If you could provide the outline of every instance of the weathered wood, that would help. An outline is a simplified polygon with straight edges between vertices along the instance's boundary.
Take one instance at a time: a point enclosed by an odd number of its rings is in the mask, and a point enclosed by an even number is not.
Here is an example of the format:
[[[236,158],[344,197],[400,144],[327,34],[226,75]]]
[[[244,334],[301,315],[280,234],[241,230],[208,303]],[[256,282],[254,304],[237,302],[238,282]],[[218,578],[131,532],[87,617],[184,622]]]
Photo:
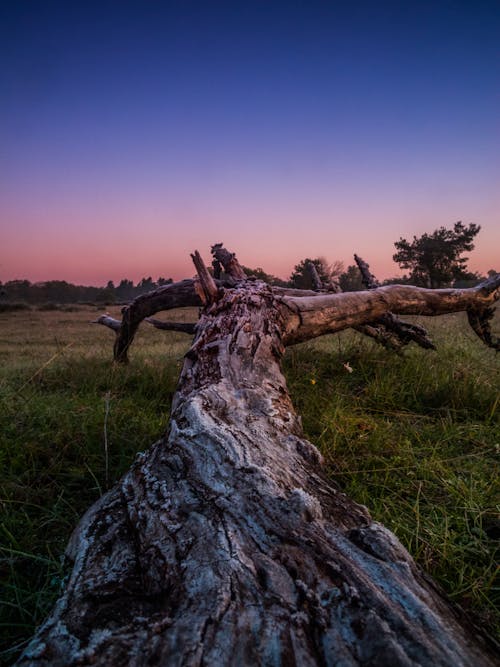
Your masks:
[[[192,259],[198,274],[198,282],[195,280],[195,288],[204,304],[209,304],[215,301],[218,296],[218,289],[213,278],[209,272],[199,252],[196,250],[191,256]]]
[[[370,272],[369,265],[360,257],[356,254],[354,254],[354,258],[357,265],[360,271],[362,278],[362,282],[364,286],[368,289],[374,289],[380,287],[380,283],[379,283],[374,275]]]
[[[63,598],[19,663],[44,665],[127,664],[189,665],[342,664],[470,664],[493,664],[480,646],[473,646],[458,621],[424,579],[403,548],[389,532],[371,520],[366,509],[352,502],[320,472],[318,452],[304,438],[278,364],[282,353],[283,308],[276,307],[271,291],[261,284],[228,292],[201,317],[195,342],[186,359],[172,411],[170,435],[137,460],[129,473],[82,521],[67,552],[75,566]]]
[[[467,309],[468,320],[470,325],[474,331],[483,342],[490,347],[498,351],[500,350],[500,337],[493,336],[491,329],[491,323],[496,309],[492,306],[483,306],[478,304]],[[484,294],[492,296],[500,290],[500,273],[477,286],[482,290]]]
[[[137,458],[129,473],[81,519],[66,552],[74,567],[61,599],[17,664],[51,667],[79,665],[301,665],[379,665],[488,666],[496,664],[494,649],[430,583],[392,533],[371,519],[367,509],[350,500],[322,471],[320,453],[304,438],[300,421],[293,408],[280,367],[285,344],[366,322],[389,311],[434,314],[474,308],[484,313],[498,296],[498,286],[468,290],[421,290],[417,288],[390,287],[362,293],[298,297],[276,296],[270,287],[255,280],[219,292],[217,300],[202,311],[191,350],[187,354],[172,408],[169,434]]]
[[[403,321],[394,314],[389,312],[382,316],[378,321],[374,322],[370,325],[363,325],[355,329],[360,332],[373,337],[384,346],[390,349],[399,350],[410,342],[414,342],[424,349],[436,349],[425,328],[416,324]],[[371,272],[367,263],[360,257],[356,254],[353,255],[360,271],[362,278],[362,282],[367,289],[371,290],[380,287],[380,284]]]
[[[332,293],[337,293],[341,291],[339,284],[332,279],[325,281],[322,280],[317,270],[316,265],[311,261],[307,261],[307,269],[310,275],[314,291],[317,292],[326,291]]]
[[[318,273],[317,269],[315,265],[312,261],[307,261],[307,269],[310,275],[314,291],[316,292],[323,291],[324,287],[323,283]]]
[[[196,328],[196,324],[192,323],[165,321],[159,320],[155,318],[148,317],[143,320],[147,322],[156,328],[162,330],[174,331],[186,333],[191,335],[195,333]]]
[[[391,285],[364,292],[352,292],[328,295],[323,294],[313,297],[281,297],[282,304],[290,313],[284,338],[285,344],[295,344],[318,336],[375,321],[389,313],[434,316],[448,313],[464,311],[475,313],[488,313],[500,294],[500,273],[498,275],[476,287],[467,289],[431,289],[402,285]],[[483,317],[484,327],[475,331],[488,346],[495,347],[497,342],[485,333],[489,320]]]
[[[118,320],[106,314],[100,315],[96,320],[95,320],[90,323],[96,324],[100,324],[106,326],[111,329],[117,333],[121,330],[121,321]]]
[[[236,281],[245,280],[247,279],[247,277],[235,254],[230,252],[224,248],[222,243],[217,243],[212,246],[211,251],[215,261],[222,265],[226,274]]]
[[[202,305],[202,301],[195,288],[195,280],[188,279],[164,286],[158,289],[139,296],[127,306],[122,309],[122,323],[114,345],[114,356],[115,360],[122,363],[128,361],[128,350],[133,341],[136,332],[140,324],[146,317],[150,317],[158,312],[175,308]]]

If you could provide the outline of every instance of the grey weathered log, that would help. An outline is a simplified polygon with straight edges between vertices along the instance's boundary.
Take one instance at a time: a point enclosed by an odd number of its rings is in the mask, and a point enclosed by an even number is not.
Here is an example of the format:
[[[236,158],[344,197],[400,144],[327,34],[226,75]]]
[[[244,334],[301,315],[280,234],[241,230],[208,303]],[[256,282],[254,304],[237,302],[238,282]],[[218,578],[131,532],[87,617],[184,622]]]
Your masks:
[[[202,311],[193,344],[186,358],[172,406],[169,433],[135,461],[129,472],[86,513],[73,535],[66,554],[74,567],[60,600],[17,664],[57,667],[83,665],[197,665],[403,666],[414,665],[486,667],[497,664],[493,644],[467,621],[418,568],[394,535],[371,518],[367,509],[350,500],[322,471],[320,454],[303,436],[300,418],[295,414],[280,366],[284,345],[372,320],[388,311],[434,315],[474,308],[484,313],[498,296],[498,289],[430,290],[397,286],[367,292],[307,297],[276,296],[270,287],[257,281],[218,291],[217,299]]]
[[[281,302],[296,316],[287,320],[287,329],[284,335],[285,344],[295,344],[328,333],[334,333],[343,329],[360,325],[380,319],[388,313],[433,316],[457,312],[490,313],[493,305],[500,295],[500,273],[474,288],[462,289],[431,289],[402,285],[391,285],[364,292],[350,292],[328,295],[323,294],[313,297],[281,297]],[[478,336],[490,347],[495,347],[496,343],[489,332],[488,318],[482,329],[474,329]]]

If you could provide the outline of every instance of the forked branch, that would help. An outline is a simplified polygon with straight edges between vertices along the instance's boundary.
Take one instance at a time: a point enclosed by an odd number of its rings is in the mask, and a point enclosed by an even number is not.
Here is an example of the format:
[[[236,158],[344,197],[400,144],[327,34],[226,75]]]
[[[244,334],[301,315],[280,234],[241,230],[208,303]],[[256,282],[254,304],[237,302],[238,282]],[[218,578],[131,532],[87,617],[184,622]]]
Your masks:
[[[425,328],[416,324],[403,321],[393,313],[388,312],[375,322],[355,328],[360,332],[373,337],[380,343],[388,348],[398,350],[413,341],[424,349],[436,349]],[[361,274],[363,285],[370,290],[380,287],[380,284],[376,278],[371,272],[368,264],[360,257],[356,254],[353,255]]]
[[[490,325],[493,304],[500,296],[500,273],[498,275],[476,287],[467,289],[429,289],[400,285],[391,285],[364,292],[343,293],[330,295],[319,295],[315,297],[282,297],[281,301],[289,313],[283,342],[289,345],[308,340],[315,337],[376,321],[390,313],[432,316],[463,311],[467,311],[474,324],[473,329],[486,345],[498,349],[499,342],[492,336]]]
[[[470,325],[485,344],[496,350],[500,349],[500,340],[491,333],[491,321],[494,311],[492,304],[500,297],[500,275],[495,276],[474,288],[458,290],[454,289],[433,290],[401,285],[373,287],[378,284],[365,261],[355,255],[366,286],[371,288],[366,292],[332,293],[276,287],[269,288],[281,307],[287,323],[284,332],[284,344],[294,344],[318,336],[351,327],[375,339],[387,347],[398,349],[412,341],[424,348],[436,349],[422,326],[400,320],[395,314],[436,315],[467,310]],[[198,252],[192,256],[198,272],[198,278],[180,281],[140,296],[122,310],[122,322],[105,314],[95,321],[115,331],[114,357],[116,361],[126,362],[128,349],[142,320],[147,319],[155,328],[194,333],[195,325],[190,323],[164,322],[150,318],[157,312],[181,307],[200,306],[219,298],[221,288],[232,288],[246,276],[234,253],[230,253],[219,243],[212,247],[214,269],[221,266],[229,280],[221,281],[212,277]],[[316,270],[315,286],[322,285]]]

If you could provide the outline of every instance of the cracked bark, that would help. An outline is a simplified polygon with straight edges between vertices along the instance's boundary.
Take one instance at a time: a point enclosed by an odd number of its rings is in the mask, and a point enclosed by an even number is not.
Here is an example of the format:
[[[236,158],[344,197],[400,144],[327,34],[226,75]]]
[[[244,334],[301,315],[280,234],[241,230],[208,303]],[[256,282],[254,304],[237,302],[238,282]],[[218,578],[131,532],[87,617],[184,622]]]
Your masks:
[[[218,290],[201,314],[193,344],[187,353],[172,408],[169,432],[146,452],[138,455],[129,472],[86,513],[72,537],[66,555],[74,566],[64,594],[17,664],[59,667],[70,665],[358,665],[495,665],[494,648],[422,573],[392,533],[371,519],[368,510],[349,499],[322,471],[320,453],[304,438],[300,420],[294,410],[279,364],[285,345],[367,321],[388,311],[435,314],[473,308],[482,315],[499,295],[497,285],[474,290],[437,291],[390,287],[357,294],[290,296],[257,282],[236,282],[233,288]]]

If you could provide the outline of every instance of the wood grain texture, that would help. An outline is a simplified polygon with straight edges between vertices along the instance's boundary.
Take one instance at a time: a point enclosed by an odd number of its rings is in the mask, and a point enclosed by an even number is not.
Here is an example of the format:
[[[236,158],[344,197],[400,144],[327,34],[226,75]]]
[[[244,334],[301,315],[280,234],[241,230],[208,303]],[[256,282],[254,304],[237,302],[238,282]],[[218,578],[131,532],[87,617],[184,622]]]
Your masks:
[[[497,664],[493,648],[436,589],[391,532],[372,520],[367,509],[348,498],[322,471],[320,453],[303,436],[300,418],[294,410],[280,366],[285,344],[358,324],[388,311],[435,314],[489,304],[494,291],[438,291],[393,287],[361,293],[299,297],[276,296],[268,285],[255,281],[220,291],[217,300],[203,309],[192,346],[186,356],[172,408],[169,434],[139,456],[127,474],[84,515],[67,548],[74,569],[60,600],[19,661],[23,666],[123,665],[216,666],[273,665],[327,666],[376,665],[488,666]]]

